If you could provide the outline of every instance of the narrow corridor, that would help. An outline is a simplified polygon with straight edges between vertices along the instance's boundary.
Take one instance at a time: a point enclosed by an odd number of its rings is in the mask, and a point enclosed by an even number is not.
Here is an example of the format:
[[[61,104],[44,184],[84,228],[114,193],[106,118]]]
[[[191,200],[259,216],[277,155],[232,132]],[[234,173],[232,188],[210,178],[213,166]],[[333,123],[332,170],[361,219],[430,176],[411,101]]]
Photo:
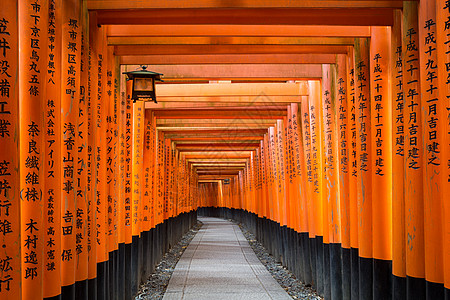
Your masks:
[[[275,280],[258,259],[237,225],[225,220],[207,217],[199,218],[204,224],[182,256],[175,269],[163,300],[196,299],[194,300],[208,299],[292,299]]]

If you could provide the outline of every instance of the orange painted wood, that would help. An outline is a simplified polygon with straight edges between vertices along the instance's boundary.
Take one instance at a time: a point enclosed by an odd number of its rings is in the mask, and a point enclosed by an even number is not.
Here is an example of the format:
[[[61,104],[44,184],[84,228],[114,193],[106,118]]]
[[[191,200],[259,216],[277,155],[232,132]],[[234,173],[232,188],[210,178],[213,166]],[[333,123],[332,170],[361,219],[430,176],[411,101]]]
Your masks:
[[[104,27],[98,30],[97,43],[93,46],[97,48],[97,71],[97,81],[98,91],[95,106],[95,124],[96,128],[95,137],[96,137],[94,153],[96,170],[96,189],[95,199],[96,203],[97,237],[97,263],[108,261],[108,246],[107,233],[108,229],[107,216],[107,184],[106,180],[107,164],[107,159],[106,148],[107,142],[106,138],[107,128],[106,117],[107,109],[106,92],[105,88],[106,82],[106,51],[104,41]]]
[[[309,64],[332,63],[334,62],[334,55],[330,54],[257,54],[249,55],[235,54],[213,55],[209,54],[199,55],[188,55],[184,54],[172,55],[155,55],[149,54],[144,56],[132,55],[124,55],[120,57],[121,64],[130,65],[142,64],[155,65],[159,65],[163,64],[168,65],[189,64]]]
[[[349,161],[350,153],[349,121],[348,98],[348,79],[347,75],[348,57],[344,55],[338,55],[336,61],[336,102],[337,142],[338,151],[336,158],[339,165],[338,171],[339,181],[339,194],[341,233],[341,244],[343,248],[350,249],[350,196],[349,181],[350,171]]]
[[[3,235],[15,228],[16,232],[10,235],[20,236],[21,251],[14,253],[12,257],[21,256],[21,275],[16,273],[14,280],[20,281],[23,299],[43,299],[43,252],[45,243],[44,236],[44,224],[42,207],[44,203],[43,195],[45,179],[44,168],[44,113],[46,97],[45,90],[46,70],[48,4],[44,2],[39,2],[40,7],[33,5],[34,1],[20,1],[18,5],[19,10],[18,17],[19,30],[18,34],[19,50],[19,60],[11,59],[11,67],[22,71],[18,75],[19,98],[18,96],[20,117],[16,132],[10,131],[10,135],[15,137],[15,142],[20,144],[19,160],[15,166],[10,165],[11,168],[19,168],[20,180],[17,186],[7,185],[2,179],[2,196],[6,197],[12,193],[18,193],[20,198],[20,215],[13,215],[18,211],[12,211],[11,217],[20,216],[20,228],[17,221],[12,220],[15,227],[3,227]],[[7,42],[13,45],[13,51],[8,54],[12,56],[14,52],[15,37],[8,37]],[[8,13],[12,26],[8,27],[14,35],[15,30],[14,26],[15,22]],[[9,50],[5,45],[1,54],[5,57]],[[3,123],[8,130],[14,129],[7,123]],[[17,83],[11,83],[10,87],[14,88]],[[6,34],[2,34],[1,39],[5,38]],[[2,101],[6,93],[4,91]],[[18,297],[20,292],[16,291]],[[2,104],[2,109],[6,108]],[[18,186],[18,190],[14,190]]]
[[[349,207],[350,217],[350,244],[351,248],[357,249],[359,244],[358,240],[358,225],[357,190],[357,146],[356,108],[356,95],[355,58],[353,50],[347,57],[348,59],[347,69],[348,95],[347,102],[348,100],[348,112],[349,126],[348,130],[349,142],[349,200],[350,209]]]
[[[441,125],[445,127],[443,131],[447,133],[443,135],[443,139],[441,151],[441,169],[442,199],[447,199],[445,198],[450,192],[450,169],[447,167],[450,160],[450,136],[447,132],[450,132],[450,126],[448,109],[449,105],[448,98],[450,95],[450,88],[447,83],[449,72],[445,67],[450,61],[450,54],[447,54],[450,49],[449,37],[450,29],[446,26],[450,13],[446,7],[445,1],[439,0],[436,3],[437,10],[436,17],[436,28],[444,28],[444,30],[436,30],[438,61],[438,74],[439,94],[443,106],[447,108],[447,112],[441,109],[440,121],[447,120]],[[444,281],[444,285],[447,289],[450,288],[450,205],[449,201],[443,201],[442,209],[443,231],[442,240],[443,238],[443,259]]]
[[[95,133],[97,132],[96,115],[97,110],[96,103],[98,95],[98,89],[95,87],[98,81],[98,72],[96,71],[98,68],[98,50],[94,45],[96,42],[98,35],[97,27],[95,25],[96,14],[91,12],[89,14],[89,58],[87,66],[89,74],[87,92],[87,96],[88,134],[88,191],[90,200],[88,203],[88,228],[89,234],[87,238],[88,248],[88,279],[96,278],[97,274],[97,251],[96,228],[97,224],[96,213],[96,187],[97,169],[95,152],[96,148],[96,137]]]
[[[321,99],[321,86],[319,81],[310,81],[309,84],[310,91],[309,100],[310,135],[311,151],[312,179],[312,194],[313,208],[315,224],[315,235],[325,237],[324,219],[323,210],[323,187],[322,183],[323,179],[323,163],[322,156],[323,152],[322,147],[322,124],[320,116],[322,112]]]
[[[424,240],[425,262],[425,277],[427,281],[438,283],[444,283],[444,275],[443,264],[436,264],[437,261],[443,261],[443,227],[442,210],[444,198],[441,189],[441,172],[442,156],[440,146],[445,142],[442,135],[445,131],[443,125],[446,123],[439,120],[443,115],[442,110],[446,110],[443,104],[444,98],[439,96],[438,81],[434,76],[438,77],[437,70],[438,55],[437,51],[427,52],[430,46],[436,49],[436,32],[443,29],[436,26],[436,11],[438,7],[436,1],[428,1],[420,3],[419,8],[419,47],[421,66],[420,71],[420,83],[422,114],[421,119],[423,131],[423,148],[424,146],[423,164]],[[430,65],[430,61],[434,61],[435,64]]]
[[[132,145],[132,197],[131,201],[132,221],[132,236],[140,236],[141,232],[142,210],[143,188],[143,174],[144,168],[143,164],[144,138],[144,126],[145,116],[144,101],[136,101],[133,105]]]
[[[225,54],[229,55],[242,54],[312,54],[310,53],[319,54],[345,54],[347,51],[347,46],[341,45],[217,45],[211,44],[213,45],[142,45],[138,47],[134,45],[120,45],[114,46],[116,55],[122,56],[127,55],[127,56],[136,55],[140,56],[147,55],[202,55],[206,55],[210,54],[219,55]],[[378,24],[382,26],[386,24]]]
[[[125,243],[129,245],[132,241],[132,155],[133,145],[132,141],[133,135],[132,136],[133,113],[133,104],[131,98],[132,81],[127,81],[126,86],[126,92],[125,115],[125,204],[124,209]]]
[[[372,141],[371,136],[371,132],[370,87],[370,71],[369,66],[370,62],[369,43],[369,39],[361,39],[355,39],[355,84],[356,133],[357,133],[356,143],[357,165],[357,192],[358,214],[358,227],[359,257],[372,258],[373,253],[372,230],[372,186],[371,182],[372,178],[372,171],[371,161],[372,159],[371,146]]]
[[[107,219],[108,229],[107,233],[108,245],[108,253],[118,249],[117,238],[117,231],[116,208],[118,189],[117,191],[116,168],[116,138],[115,133],[117,133],[115,115],[116,115],[115,110],[116,105],[115,102],[114,81],[115,63],[113,51],[112,47],[106,47],[106,58],[105,62],[106,74],[106,79],[104,89],[105,106],[107,111],[106,118],[106,169],[107,197],[106,208],[107,206]]]
[[[76,236],[77,230],[76,226],[77,190],[77,182],[78,178],[77,169],[79,140],[77,132],[78,128],[78,106],[80,94],[81,33],[80,10],[79,3],[75,0],[71,1],[65,1],[62,5],[62,44],[68,47],[62,47],[62,55],[61,102],[61,119],[60,130],[62,142],[61,153],[62,162],[61,167],[63,168],[62,177],[61,227],[62,231],[61,244],[61,286],[67,286],[75,283],[76,260]]]
[[[0,81],[4,88],[0,94],[0,122],[1,126],[0,135],[0,184],[0,202],[2,206],[0,210],[0,222],[11,226],[7,232],[3,231],[0,237],[0,261],[3,267],[0,277],[1,285],[0,298],[7,300],[21,299],[22,291],[21,281],[23,276],[21,265],[22,261],[21,248],[23,237],[21,227],[20,180],[18,166],[21,158],[19,138],[15,133],[19,131],[19,125],[21,117],[19,113],[19,89],[23,90],[19,85],[13,83],[19,81],[19,65],[24,56],[19,56],[19,44],[24,42],[19,40],[19,24],[24,22],[19,20],[19,6],[18,1],[12,0],[2,1],[2,10],[0,14],[2,28],[4,33],[0,34],[3,42],[9,47],[0,52],[0,61],[7,61],[4,71],[0,76]]]
[[[240,36],[249,37],[247,36],[278,37],[348,37],[370,37],[370,28],[363,26],[311,26],[279,25],[275,26],[267,25],[232,25],[228,24],[226,25],[111,25],[108,34],[109,37],[120,37],[129,36],[127,37],[140,36],[175,36],[180,37],[185,36],[189,37],[202,36],[206,36],[210,37],[217,36],[222,36],[227,37],[232,36],[236,37]]]
[[[61,78],[59,75],[61,72],[61,51],[62,25],[61,20],[62,14],[60,1],[54,1],[49,3],[48,42],[49,47],[46,55],[47,63],[47,69],[46,88],[47,100],[45,104],[45,124],[44,128],[45,158],[48,162],[44,164],[45,187],[44,192],[44,228],[46,244],[44,248],[44,260],[43,297],[53,297],[61,294],[61,259],[59,253],[61,253],[61,203],[62,179],[61,136],[60,132],[61,120]]]
[[[372,27],[372,33],[370,51],[371,105],[371,139],[372,143],[371,147],[372,157],[372,196],[374,200],[372,204],[373,258],[384,260],[392,260],[392,187],[392,132],[391,89],[390,85],[391,81],[390,67],[391,57],[391,33],[389,27]]]
[[[158,9],[150,9],[130,10],[126,9],[108,10],[98,10],[98,24],[113,24],[122,25],[126,24],[159,25],[168,25],[172,24],[181,25],[188,25],[192,24],[209,25],[229,24],[240,25],[314,25],[377,26],[387,26],[392,25],[392,8],[373,8],[369,10],[364,8],[347,8],[339,10],[327,8],[320,9],[306,8],[256,8],[246,9],[218,8],[204,8],[200,9],[188,8],[181,10],[178,8]]]
[[[403,64],[405,71],[403,75],[404,81],[403,85],[405,98],[405,137],[405,202],[406,236],[406,275],[418,278],[425,278],[424,241],[424,214],[423,191],[423,158],[424,150],[421,140],[423,136],[423,131],[421,119],[421,100],[420,79],[419,72],[420,68],[419,59],[419,31],[417,2],[404,2],[403,17]]]
[[[315,203],[313,200],[313,189],[314,191],[313,182],[313,154],[311,148],[312,143],[311,136],[311,130],[310,123],[311,123],[309,111],[309,99],[305,99],[301,104],[300,110],[301,124],[302,135],[303,151],[302,155],[303,155],[305,163],[305,175],[303,180],[305,183],[305,198],[308,221],[308,232],[310,238],[314,238],[316,234],[315,227],[315,214],[314,207]]]
[[[75,270],[75,281],[88,280],[89,265],[88,250],[88,236],[93,234],[88,226],[88,211],[90,196],[88,185],[88,172],[88,127],[90,122],[88,120],[88,91],[89,79],[88,68],[89,54],[87,29],[88,30],[87,16],[80,6],[79,10],[80,18],[80,83],[78,106],[78,130],[77,134],[78,144],[78,157],[76,165],[78,178],[76,184],[76,210],[74,215],[76,224],[75,251],[76,255]]]
[[[337,93],[337,81],[336,66],[323,65],[322,88],[323,118],[324,138],[324,172],[325,186],[324,203],[326,200],[328,209],[327,216],[327,221],[330,243],[341,243],[341,220],[339,183],[338,150],[337,114],[338,110]]]
[[[391,30],[391,49],[392,95],[392,164],[393,174],[400,174],[392,177],[393,199],[392,213],[393,227],[392,236],[393,240],[398,242],[393,243],[392,262],[393,274],[400,277],[406,277],[406,257],[405,208],[404,177],[405,173],[404,164],[405,149],[404,151],[405,139],[406,121],[404,113],[404,106],[403,77],[405,70],[403,67],[402,36],[402,15],[401,11],[395,11],[394,24]]]
[[[89,0],[88,5],[89,9],[93,9],[97,10],[102,9],[127,9],[156,8],[202,8],[284,8],[288,7],[295,8],[347,8],[351,7],[368,8],[384,7],[393,8],[401,8],[402,4],[401,1],[347,1],[331,1],[327,0],[294,2],[286,0],[276,1],[270,1],[248,0],[230,3],[216,0],[206,0],[184,1],[178,2],[174,4],[170,2],[167,3],[153,0],[144,3],[136,0],[125,2],[118,0],[101,1],[97,0]]]

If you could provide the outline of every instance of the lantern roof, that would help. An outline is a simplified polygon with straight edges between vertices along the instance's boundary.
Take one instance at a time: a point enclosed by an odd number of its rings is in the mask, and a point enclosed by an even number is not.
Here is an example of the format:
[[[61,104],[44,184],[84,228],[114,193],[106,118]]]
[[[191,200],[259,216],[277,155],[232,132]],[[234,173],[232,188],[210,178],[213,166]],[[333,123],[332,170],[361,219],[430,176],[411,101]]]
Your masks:
[[[158,80],[162,81],[160,77],[164,74],[151,71],[148,71],[146,66],[142,66],[142,69],[140,70],[131,71],[127,72],[123,72],[123,74],[125,74],[130,77],[135,76],[149,76],[153,77],[157,80]]]

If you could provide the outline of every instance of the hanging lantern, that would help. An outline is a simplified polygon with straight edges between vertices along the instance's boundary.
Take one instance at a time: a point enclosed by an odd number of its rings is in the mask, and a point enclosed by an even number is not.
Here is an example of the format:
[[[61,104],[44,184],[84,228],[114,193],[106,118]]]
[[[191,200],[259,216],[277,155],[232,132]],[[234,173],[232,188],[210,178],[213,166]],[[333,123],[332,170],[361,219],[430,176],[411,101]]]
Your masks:
[[[155,89],[155,81],[162,81],[161,77],[163,74],[158,73],[146,70],[147,66],[141,66],[142,70],[138,70],[129,72],[122,73],[127,75],[128,79],[133,81],[132,88],[132,98],[133,102],[140,101],[145,101],[143,102],[152,101],[157,103]]]

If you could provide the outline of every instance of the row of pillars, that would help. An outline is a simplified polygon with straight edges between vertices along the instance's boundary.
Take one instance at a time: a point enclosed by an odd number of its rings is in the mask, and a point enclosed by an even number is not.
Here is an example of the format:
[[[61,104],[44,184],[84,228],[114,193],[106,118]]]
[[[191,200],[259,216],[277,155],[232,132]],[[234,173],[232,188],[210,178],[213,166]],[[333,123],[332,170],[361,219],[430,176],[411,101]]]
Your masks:
[[[130,85],[121,79],[120,67],[111,47],[106,44],[106,28],[98,28],[94,13],[87,13],[86,1],[70,0],[6,0],[1,2],[0,25],[0,299],[39,299],[55,297],[74,299],[76,293],[86,299],[87,291],[75,291],[74,285],[98,278],[105,284],[105,274],[99,266],[105,264],[122,246],[126,248],[147,233],[156,230],[153,243],[161,243],[180,234],[168,234],[162,225],[175,218],[182,220],[195,210],[196,178],[192,170],[161,132],[158,136],[155,125],[156,121],[151,111],[146,111],[142,102],[134,103],[130,100]],[[122,278],[124,282],[136,277],[126,278],[116,268],[109,278]],[[188,222],[175,223],[186,231],[194,219],[190,217]],[[103,284],[98,293],[100,299],[109,299]],[[89,291],[92,299],[98,296],[96,292]],[[88,284],[81,284],[83,290]],[[113,299],[122,299],[116,295]]]
[[[325,292],[325,299],[341,299],[343,295],[352,299],[440,299],[449,296],[450,282],[450,119],[450,4],[446,1],[405,2],[403,10],[395,13],[393,27],[371,27],[371,38],[357,38],[348,55],[337,55],[336,64],[323,66],[322,81],[308,81],[309,96],[302,99],[301,105],[292,104],[288,109],[287,117],[268,129],[260,145],[248,160],[245,169],[231,178],[230,184],[216,183],[199,183],[200,207],[219,207],[242,210],[294,230],[299,233],[308,233],[310,239],[323,239],[323,243],[357,251],[357,257],[341,256],[340,261],[324,271],[334,287]],[[342,272],[348,264],[352,266],[351,275]],[[340,279],[329,274],[340,274]]]

